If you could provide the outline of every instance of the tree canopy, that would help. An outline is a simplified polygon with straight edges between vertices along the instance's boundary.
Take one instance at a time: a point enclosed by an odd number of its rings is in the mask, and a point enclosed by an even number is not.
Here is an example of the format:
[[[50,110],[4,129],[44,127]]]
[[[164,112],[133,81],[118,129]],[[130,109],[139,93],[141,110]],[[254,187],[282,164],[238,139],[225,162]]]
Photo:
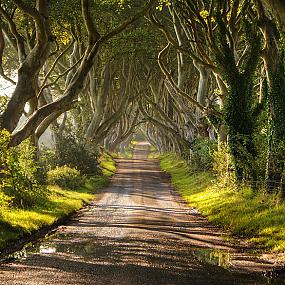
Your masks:
[[[3,79],[16,86],[9,100],[1,99],[1,128],[11,132],[10,146],[15,146],[30,137],[35,145],[50,125],[57,134],[72,128],[86,144],[100,145],[110,150],[115,150],[125,145],[136,131],[143,133],[146,138],[161,151],[172,151],[191,160],[196,140],[205,139],[216,142],[219,148],[226,146],[231,156],[225,171],[233,172],[237,183],[244,181],[263,181],[270,189],[272,181],[283,185],[285,154],[285,84],[284,57],[285,5],[282,0],[220,1],[210,0],[142,1],[138,0],[124,1],[107,0],[103,1],[5,0],[0,3],[0,73]],[[24,115],[25,123],[19,128],[19,121]]]

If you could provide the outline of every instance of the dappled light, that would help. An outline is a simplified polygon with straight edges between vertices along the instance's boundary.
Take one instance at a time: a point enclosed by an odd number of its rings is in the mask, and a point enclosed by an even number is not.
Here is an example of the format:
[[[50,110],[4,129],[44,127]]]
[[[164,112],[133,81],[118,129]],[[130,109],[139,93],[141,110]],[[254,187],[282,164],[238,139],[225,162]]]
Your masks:
[[[285,284],[285,188],[285,0],[104,0],[1,0],[0,5],[0,284],[124,284],[128,285],[149,284]]]
[[[236,270],[246,272],[251,265],[250,271],[263,271],[272,267],[272,263],[261,260],[258,256],[241,253],[245,250],[241,245],[228,243],[223,238],[224,234],[219,228],[212,225],[202,216],[181,203],[179,195],[172,195],[173,190],[158,167],[158,162],[153,160],[145,160],[149,144],[138,144],[134,151],[134,159],[130,160],[123,159],[118,161],[118,171],[112,179],[111,185],[100,192],[94,202],[82,211],[70,222],[58,229],[56,233],[43,241],[25,249],[24,257],[19,262],[2,266],[3,272],[0,281],[9,283],[9,276],[14,275],[16,279],[23,280],[27,274],[50,285],[53,279],[39,275],[39,271],[48,272],[50,269],[56,278],[67,278],[68,282],[77,282],[81,277],[84,284],[93,280],[101,284],[122,284],[148,284],[153,281],[162,284],[170,280],[175,284],[189,284],[189,279],[198,284],[227,284],[232,281],[238,284],[265,284],[261,277],[251,277],[243,273],[232,273],[225,269],[235,264]],[[212,272],[210,277],[207,272]]]

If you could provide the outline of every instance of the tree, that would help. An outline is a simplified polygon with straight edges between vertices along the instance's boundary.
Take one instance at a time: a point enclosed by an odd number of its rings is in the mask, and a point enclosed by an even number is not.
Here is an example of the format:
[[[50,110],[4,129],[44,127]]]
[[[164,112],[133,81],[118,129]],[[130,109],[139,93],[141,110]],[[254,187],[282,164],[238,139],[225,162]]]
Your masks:
[[[51,33],[49,13],[46,0],[38,0],[36,6],[29,5],[19,0],[13,0],[15,7],[32,18],[33,23],[36,27],[36,41],[30,53],[26,56],[22,38],[18,31],[16,22],[11,17],[3,7],[1,7],[1,13],[5,18],[13,35],[17,40],[17,44],[22,62],[18,72],[18,80],[15,91],[12,96],[5,111],[1,117],[1,126],[12,132],[15,128],[24,109],[25,103],[32,99],[39,99],[37,89],[38,79],[39,73],[50,55],[50,48],[54,39]],[[120,33],[130,25],[144,15],[150,7],[155,1],[153,0],[140,10],[114,28],[102,35],[99,32],[94,22],[89,1],[83,0],[81,2],[82,16],[84,20],[87,36],[86,48],[82,57],[74,67],[74,72],[70,81],[64,89],[62,96],[56,100],[39,107],[34,111],[27,121],[23,128],[13,133],[11,145],[17,145],[26,138],[34,134],[38,126],[51,115],[53,120],[61,114],[73,106],[79,94],[83,87],[90,70],[94,65],[96,56],[100,48],[113,37]]]
[[[252,19],[247,14],[252,5],[247,2],[237,0],[230,3],[217,1],[174,1],[173,6],[173,11],[178,19],[182,35],[175,37],[171,34],[171,30],[153,12],[150,16],[153,22],[165,35],[169,43],[179,51],[189,56],[199,72],[199,83],[197,95],[197,99],[190,99],[194,105],[203,112],[211,123],[215,125],[217,132],[224,131],[223,124],[227,125],[229,147],[231,151],[237,180],[241,181],[246,178],[256,179],[254,160],[255,152],[253,141],[253,135],[255,126],[254,107],[256,100],[253,91],[254,76],[259,59],[260,47],[260,36],[256,24],[256,18]],[[212,73],[220,90],[220,106],[224,114],[224,121],[220,117],[220,113],[213,108],[206,108],[200,104],[204,102],[207,93],[208,71]],[[184,94],[172,81],[172,85],[180,95]],[[171,77],[161,64],[162,69],[171,83]],[[182,41],[179,39],[187,39]]]
[[[264,62],[268,84],[268,116],[269,132],[268,136],[267,165],[266,178],[268,187],[271,187],[272,182],[283,182],[283,177],[285,154],[285,147],[284,143],[285,139],[285,80],[284,57],[284,47],[282,43],[282,37],[279,32],[274,21],[269,18],[270,16],[263,1],[256,0],[256,4],[259,14],[260,29],[262,30],[264,38],[264,47],[262,55]],[[278,1],[272,1],[272,7],[276,8],[279,7],[279,12],[282,13],[282,5],[281,1],[277,6]]]

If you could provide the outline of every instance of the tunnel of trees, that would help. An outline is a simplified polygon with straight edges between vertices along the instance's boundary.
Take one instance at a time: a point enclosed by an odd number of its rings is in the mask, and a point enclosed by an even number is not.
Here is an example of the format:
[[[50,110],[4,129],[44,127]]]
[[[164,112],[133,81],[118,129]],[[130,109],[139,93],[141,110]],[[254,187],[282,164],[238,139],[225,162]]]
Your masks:
[[[80,170],[88,174],[98,171],[90,165],[97,159],[100,148],[113,152],[124,149],[130,142],[135,133],[141,133],[160,152],[174,152],[191,164],[194,160],[210,171],[213,161],[205,153],[205,149],[214,149],[221,162],[217,175],[228,177],[237,185],[245,182],[257,189],[285,193],[285,77],[284,62],[285,5],[283,0],[232,0],[176,0],[147,1],[95,0],[1,0],[0,5],[0,75],[14,90],[10,96],[1,95],[0,123],[1,127],[1,172],[2,182],[21,166],[21,156],[24,149],[29,149],[30,166],[9,182],[1,184],[2,189],[25,183],[29,185],[41,177],[33,163],[41,163],[47,152],[39,146],[39,139],[47,129],[52,129],[57,162],[67,164],[70,157],[82,164]]]

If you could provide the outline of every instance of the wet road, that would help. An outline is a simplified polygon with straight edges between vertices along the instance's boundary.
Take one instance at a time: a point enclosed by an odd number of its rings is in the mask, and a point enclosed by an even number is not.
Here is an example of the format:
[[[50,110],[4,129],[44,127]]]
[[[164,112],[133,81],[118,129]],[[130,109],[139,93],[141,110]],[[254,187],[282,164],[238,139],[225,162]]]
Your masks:
[[[238,248],[226,243],[223,239],[223,233],[217,228],[212,226],[193,209],[186,207],[167,181],[167,177],[161,172],[157,161],[146,159],[149,145],[139,144],[136,148],[133,160],[120,159],[119,163],[118,172],[113,178],[110,186],[102,190],[91,205],[80,211],[79,215],[66,225],[59,228],[57,232],[43,241],[22,252],[25,256],[17,261],[0,266],[0,284],[14,285],[23,284],[39,285],[118,284],[134,285],[147,284],[180,284],[282,284],[282,280],[270,281],[252,274],[238,273],[223,267],[232,265],[253,271],[266,269],[270,264],[265,263],[260,265],[247,256],[246,258],[240,253]]]

